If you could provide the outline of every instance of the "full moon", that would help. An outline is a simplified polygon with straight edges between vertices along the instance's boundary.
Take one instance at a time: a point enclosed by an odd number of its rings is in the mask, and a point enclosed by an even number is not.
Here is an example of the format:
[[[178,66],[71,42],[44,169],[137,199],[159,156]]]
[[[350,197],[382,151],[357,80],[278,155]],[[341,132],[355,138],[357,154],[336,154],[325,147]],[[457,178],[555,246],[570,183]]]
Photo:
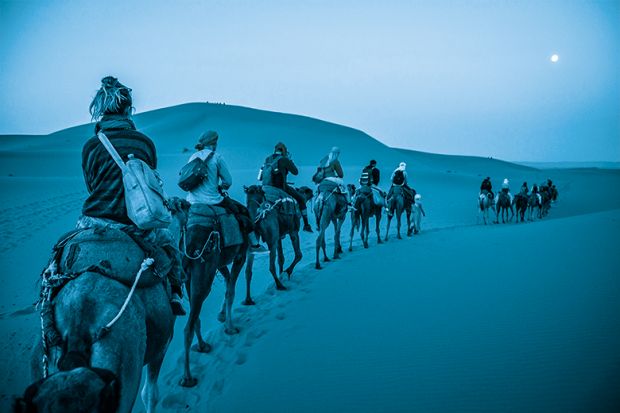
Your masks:
[[[551,62],[555,63],[559,61],[559,55],[557,54],[553,54],[550,59],[551,61]]]

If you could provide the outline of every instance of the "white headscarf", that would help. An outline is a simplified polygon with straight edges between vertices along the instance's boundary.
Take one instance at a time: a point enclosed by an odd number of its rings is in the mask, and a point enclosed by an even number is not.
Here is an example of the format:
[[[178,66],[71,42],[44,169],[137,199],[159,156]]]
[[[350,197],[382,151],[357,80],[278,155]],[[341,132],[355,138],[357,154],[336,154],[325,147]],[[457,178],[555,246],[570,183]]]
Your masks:
[[[401,162],[398,167],[397,170],[405,171],[406,167],[406,163],[405,162]]]

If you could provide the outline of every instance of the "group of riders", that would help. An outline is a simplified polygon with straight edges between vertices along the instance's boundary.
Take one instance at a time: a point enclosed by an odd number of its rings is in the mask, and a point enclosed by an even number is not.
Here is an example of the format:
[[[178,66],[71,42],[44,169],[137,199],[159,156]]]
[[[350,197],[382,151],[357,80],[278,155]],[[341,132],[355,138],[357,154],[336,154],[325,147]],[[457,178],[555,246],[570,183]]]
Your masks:
[[[89,195],[84,203],[81,216],[78,220],[77,228],[122,228],[156,247],[151,250],[173,262],[167,275],[171,288],[171,305],[175,315],[184,315],[185,311],[182,305],[182,294],[183,272],[181,264],[181,255],[172,235],[164,228],[143,231],[134,226],[128,215],[125,201],[122,172],[96,136],[87,141],[82,150],[82,167]],[[95,126],[95,133],[103,132],[123,159],[134,157],[142,160],[155,171],[157,167],[157,155],[153,141],[137,129],[131,118],[133,109],[131,90],[113,77],[105,77],[89,108],[93,119],[98,121]],[[188,163],[199,157],[207,171],[200,184],[187,191],[186,199],[190,205],[203,204],[222,207],[236,218],[240,228],[249,245],[249,252],[254,254],[266,252],[266,248],[260,244],[260,237],[255,228],[255,221],[246,206],[228,196],[227,192],[233,184],[232,176],[221,153],[217,152],[219,136],[217,132],[209,130],[200,136]],[[297,175],[299,171],[284,143],[280,142],[275,145],[274,151],[265,160],[258,177],[263,184],[279,188],[297,202],[303,221],[303,231],[314,232],[308,220],[306,198],[287,182],[288,174]],[[375,206],[385,208],[396,187],[402,188],[406,200],[412,205],[421,198],[408,184],[406,165],[403,161],[392,173],[390,179],[392,186],[387,194],[379,188],[381,174],[374,159],[361,172],[360,185],[371,190],[373,194],[372,200]],[[320,161],[318,179],[316,175],[313,179],[317,184],[332,182],[335,187],[334,191],[345,199],[349,210],[355,210],[354,204],[343,184],[344,171],[339,160],[340,148],[335,147]]]
[[[491,179],[489,176],[483,179],[480,188],[480,194],[490,198],[494,207],[497,204],[501,195],[508,197],[511,207],[519,198],[524,199],[529,199],[531,198],[537,200],[537,205],[542,206],[545,200],[554,201],[557,199],[558,193],[556,186],[551,179],[547,179],[547,181],[539,185],[533,184],[531,188],[528,185],[527,181],[524,181],[519,191],[514,197],[510,190],[510,184],[508,179],[504,178],[500,189],[500,193],[497,197],[493,191]]]

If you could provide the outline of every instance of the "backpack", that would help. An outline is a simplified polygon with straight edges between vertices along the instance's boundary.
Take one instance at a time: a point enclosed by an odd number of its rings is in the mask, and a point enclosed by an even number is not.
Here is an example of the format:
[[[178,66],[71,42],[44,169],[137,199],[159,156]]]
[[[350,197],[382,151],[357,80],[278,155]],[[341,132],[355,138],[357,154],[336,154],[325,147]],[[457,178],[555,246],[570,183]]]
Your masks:
[[[191,191],[200,185],[208,176],[207,163],[214,155],[216,153],[212,150],[204,161],[201,158],[197,157],[183,166],[179,172],[178,186],[185,191]]]
[[[365,186],[371,186],[372,182],[372,168],[364,168],[360,177],[359,181],[360,185]]]
[[[404,174],[402,170],[396,170],[394,174],[393,181],[394,184],[397,185],[403,185],[405,181],[405,177]]]
[[[152,169],[142,160],[135,158],[132,153],[128,156],[129,160],[125,163],[104,133],[99,132],[98,137],[105,148],[110,154],[122,172],[125,200],[128,218],[139,228],[145,230],[157,228],[167,228],[172,219],[170,211],[166,204],[166,198],[161,180],[158,173]]]
[[[272,158],[271,161],[267,162],[263,165],[262,172],[262,181],[263,185],[273,185],[273,178],[274,174],[280,173],[278,167],[278,163],[281,158],[282,160],[282,155],[277,155]]]
[[[318,184],[324,180],[326,173],[325,173],[326,168],[321,166],[319,166],[318,168],[317,166],[317,170],[315,173],[312,177],[312,181],[317,184]]]

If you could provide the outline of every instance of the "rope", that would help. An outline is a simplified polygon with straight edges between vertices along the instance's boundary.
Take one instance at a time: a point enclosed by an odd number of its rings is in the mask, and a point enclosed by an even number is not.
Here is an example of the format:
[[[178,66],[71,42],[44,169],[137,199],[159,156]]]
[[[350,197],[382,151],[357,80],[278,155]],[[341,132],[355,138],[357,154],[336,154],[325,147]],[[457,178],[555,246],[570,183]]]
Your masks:
[[[255,224],[259,222],[260,220],[265,218],[266,214],[275,209],[278,204],[285,202],[296,202],[294,199],[286,197],[288,198],[281,198],[275,201],[274,203],[266,202],[263,203],[258,210],[258,214],[254,221]]]
[[[182,229],[183,249],[183,253],[185,257],[191,260],[196,260],[201,259],[204,253],[209,245],[212,241],[212,237],[215,236],[217,237],[216,244],[217,250],[221,252],[221,237],[219,231],[211,231],[208,237],[199,254],[195,256],[192,256],[187,253],[186,236],[186,229],[184,226]]]
[[[134,293],[140,278],[143,272],[149,268],[154,262],[154,258],[145,258],[141,265],[140,269],[136,275],[134,282],[126,299],[118,313],[108,324],[100,330],[97,336],[97,340],[103,337],[119,319],[126,309],[126,308]]]

